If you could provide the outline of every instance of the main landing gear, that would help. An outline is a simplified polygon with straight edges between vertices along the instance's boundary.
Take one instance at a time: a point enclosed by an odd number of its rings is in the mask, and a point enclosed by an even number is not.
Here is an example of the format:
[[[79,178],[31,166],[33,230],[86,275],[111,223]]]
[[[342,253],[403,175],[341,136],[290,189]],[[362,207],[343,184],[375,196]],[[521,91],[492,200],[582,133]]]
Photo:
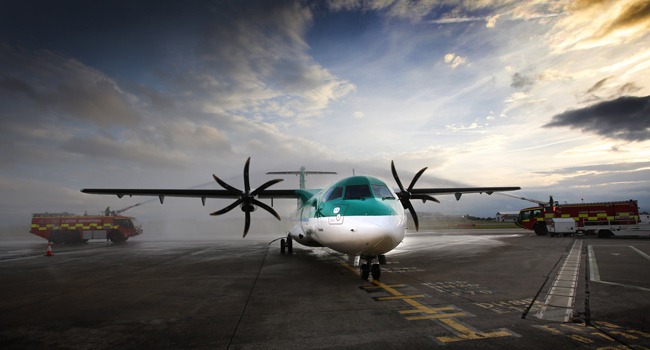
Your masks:
[[[282,238],[280,241],[280,251],[282,255],[288,254],[291,255],[293,254],[293,243],[292,245],[293,239],[289,236],[286,237],[288,238]]]
[[[362,280],[367,280],[371,275],[373,280],[379,280],[381,276],[381,265],[386,265],[386,260],[385,255],[380,255],[378,256],[361,256],[361,259],[365,260],[366,262],[360,265],[360,276]],[[375,258],[379,259],[377,263],[372,263]]]

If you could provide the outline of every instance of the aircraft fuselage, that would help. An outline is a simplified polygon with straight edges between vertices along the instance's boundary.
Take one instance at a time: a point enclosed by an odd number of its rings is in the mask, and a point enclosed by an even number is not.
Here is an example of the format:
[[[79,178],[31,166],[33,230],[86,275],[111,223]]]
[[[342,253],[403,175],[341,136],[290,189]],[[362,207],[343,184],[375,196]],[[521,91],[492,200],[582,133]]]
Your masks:
[[[303,200],[300,206],[292,219],[292,227],[289,234],[294,241],[309,246],[325,246],[342,253],[351,255],[372,256],[378,256],[390,251],[402,242],[406,229],[406,220],[405,211],[395,192],[382,181],[376,178],[367,176],[356,176],[343,179],[322,190],[310,198]]]

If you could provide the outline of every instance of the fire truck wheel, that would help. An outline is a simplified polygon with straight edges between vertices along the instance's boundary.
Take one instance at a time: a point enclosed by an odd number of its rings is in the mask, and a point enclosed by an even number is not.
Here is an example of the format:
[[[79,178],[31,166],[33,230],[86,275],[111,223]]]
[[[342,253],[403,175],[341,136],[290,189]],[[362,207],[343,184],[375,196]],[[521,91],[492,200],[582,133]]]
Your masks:
[[[534,232],[538,235],[547,235],[548,233],[548,229],[545,223],[537,223],[534,227]]]
[[[62,244],[64,241],[64,236],[62,232],[60,231],[53,231],[50,236],[49,241],[50,241],[54,244]]]
[[[127,239],[128,238],[118,231],[113,231],[109,233],[108,238],[114,243],[122,243],[126,241]]]
[[[598,238],[610,238],[614,235],[613,234],[611,231],[607,230],[600,230],[598,233]]]

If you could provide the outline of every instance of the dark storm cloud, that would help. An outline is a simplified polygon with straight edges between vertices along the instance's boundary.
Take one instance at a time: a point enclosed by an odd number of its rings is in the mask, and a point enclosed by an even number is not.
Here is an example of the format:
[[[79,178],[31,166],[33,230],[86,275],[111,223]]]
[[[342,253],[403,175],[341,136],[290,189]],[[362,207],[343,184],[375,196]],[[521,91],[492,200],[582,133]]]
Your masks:
[[[630,141],[644,141],[650,139],[650,96],[639,97],[629,96],[624,96],[616,99],[595,104],[585,108],[567,111],[553,117],[551,122],[544,125],[545,128],[558,127],[568,127],[597,134],[609,138]]]

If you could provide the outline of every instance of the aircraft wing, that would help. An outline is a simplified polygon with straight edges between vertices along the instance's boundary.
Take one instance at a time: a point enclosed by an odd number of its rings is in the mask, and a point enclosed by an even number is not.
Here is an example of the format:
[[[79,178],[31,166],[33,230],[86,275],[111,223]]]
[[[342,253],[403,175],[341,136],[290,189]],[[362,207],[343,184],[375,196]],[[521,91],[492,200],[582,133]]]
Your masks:
[[[441,195],[450,194],[454,194],[458,201],[464,193],[486,193],[490,195],[495,192],[512,191],[522,189],[519,187],[465,187],[463,188],[415,188],[410,190],[411,195],[430,195],[437,194]]]
[[[162,204],[165,197],[176,197],[199,198],[205,203],[205,199],[210,198],[227,198],[236,199],[240,197],[229,190],[207,189],[115,189],[93,188],[81,189],[81,192],[90,194],[111,195],[116,195],[120,198],[127,196],[158,196]],[[259,193],[259,198],[301,198],[301,194],[297,190],[289,189],[284,190],[282,189],[265,189]]]

